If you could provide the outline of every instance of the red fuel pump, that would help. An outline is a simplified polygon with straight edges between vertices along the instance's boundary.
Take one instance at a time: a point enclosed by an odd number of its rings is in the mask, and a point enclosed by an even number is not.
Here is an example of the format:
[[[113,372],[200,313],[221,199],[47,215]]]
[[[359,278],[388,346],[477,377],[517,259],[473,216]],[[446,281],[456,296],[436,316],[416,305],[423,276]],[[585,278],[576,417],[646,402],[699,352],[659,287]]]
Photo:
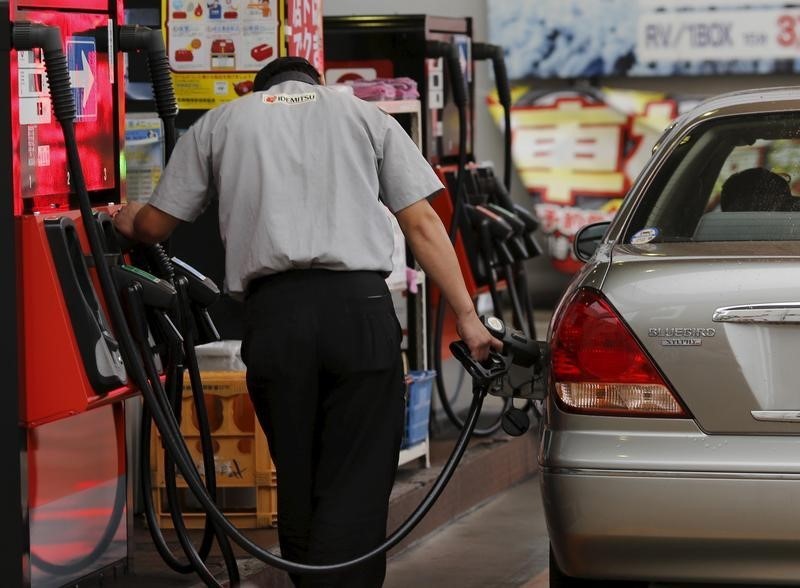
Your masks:
[[[4,93],[0,154],[12,167],[3,186],[2,227],[14,255],[2,258],[4,313],[16,312],[15,325],[3,329],[3,349],[15,358],[14,366],[3,364],[14,385],[5,389],[0,410],[18,442],[3,444],[0,457],[16,488],[4,490],[2,505],[14,544],[8,557],[0,555],[1,577],[20,580],[8,585],[57,586],[68,584],[127,560],[127,486],[123,400],[136,392],[129,383],[87,253],[86,238],[70,185],[67,150],[49,98],[42,51],[15,49],[10,37],[13,23],[30,22],[59,28],[76,106],[74,124],[87,186],[101,227],[124,195],[124,171],[120,157],[123,132],[122,65],[114,54],[113,31],[122,18],[122,3],[115,0],[4,0],[0,4],[3,50],[0,57],[10,75],[0,88]]]

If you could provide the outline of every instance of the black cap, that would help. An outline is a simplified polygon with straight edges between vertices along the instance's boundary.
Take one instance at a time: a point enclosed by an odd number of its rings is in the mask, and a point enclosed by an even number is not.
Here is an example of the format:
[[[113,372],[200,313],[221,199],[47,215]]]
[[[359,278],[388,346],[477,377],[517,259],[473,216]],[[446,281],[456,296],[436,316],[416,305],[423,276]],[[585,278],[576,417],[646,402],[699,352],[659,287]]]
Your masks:
[[[254,91],[264,91],[279,80],[274,79],[280,74],[295,73],[300,74],[296,79],[319,85],[321,78],[320,73],[309,61],[302,57],[288,56],[286,57],[280,57],[272,61],[259,71],[254,80]],[[281,76],[281,81],[285,81],[285,76]]]

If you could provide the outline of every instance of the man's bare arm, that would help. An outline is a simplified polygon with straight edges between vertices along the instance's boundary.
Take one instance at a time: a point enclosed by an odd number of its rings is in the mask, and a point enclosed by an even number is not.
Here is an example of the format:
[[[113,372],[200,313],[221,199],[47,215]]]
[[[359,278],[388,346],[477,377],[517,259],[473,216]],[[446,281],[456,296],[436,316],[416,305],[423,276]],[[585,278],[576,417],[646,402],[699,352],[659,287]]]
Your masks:
[[[441,290],[447,302],[456,314],[458,334],[467,344],[473,357],[482,361],[487,357],[490,347],[500,351],[502,344],[488,333],[478,319],[473,302],[467,291],[454,249],[440,219],[427,200],[421,200],[395,214],[398,222],[416,259],[425,272]]]

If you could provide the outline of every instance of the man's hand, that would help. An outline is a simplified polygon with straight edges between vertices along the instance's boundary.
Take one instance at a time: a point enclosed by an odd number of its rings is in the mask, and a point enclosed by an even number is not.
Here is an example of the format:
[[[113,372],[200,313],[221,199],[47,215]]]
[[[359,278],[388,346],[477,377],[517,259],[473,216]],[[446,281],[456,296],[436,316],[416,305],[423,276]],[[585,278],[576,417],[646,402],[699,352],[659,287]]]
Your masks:
[[[461,339],[466,343],[469,348],[471,356],[478,361],[483,361],[487,359],[491,348],[497,351],[502,351],[503,345],[501,341],[492,336],[480,321],[474,309],[470,309],[457,317],[457,331]]]
[[[113,217],[113,222],[117,231],[125,237],[132,240],[136,240],[135,236],[134,221],[138,213],[145,204],[137,201],[131,201],[117,212]]]
[[[125,237],[134,241],[147,244],[159,243],[168,238],[181,220],[148,204],[134,201],[129,203],[113,217],[115,228]]]

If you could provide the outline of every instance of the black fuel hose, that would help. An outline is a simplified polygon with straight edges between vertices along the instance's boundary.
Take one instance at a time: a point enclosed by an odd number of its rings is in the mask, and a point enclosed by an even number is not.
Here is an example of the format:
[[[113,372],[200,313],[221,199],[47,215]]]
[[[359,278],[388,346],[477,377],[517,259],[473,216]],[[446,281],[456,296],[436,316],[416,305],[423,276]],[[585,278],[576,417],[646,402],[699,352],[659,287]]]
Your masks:
[[[183,563],[173,554],[164,537],[151,495],[152,483],[150,457],[151,429],[151,414],[146,405],[142,411],[141,430],[141,486],[145,515],[152,540],[159,554],[167,565],[176,572],[185,574],[195,572],[204,577],[208,570],[198,565],[198,561],[203,562],[208,558],[215,536],[220,539],[219,543],[230,579],[233,584],[239,581],[238,567],[227,537],[222,532],[215,532],[212,521],[206,520],[200,548],[196,551],[190,541],[181,513],[175,471],[168,454],[164,452],[165,485],[171,516],[179,542],[189,562]],[[193,396],[200,434],[203,469],[207,489],[212,499],[216,500],[216,486],[215,469],[207,416],[202,390],[193,387]],[[180,424],[182,394],[182,367],[177,358],[183,353],[171,345],[166,366],[166,388],[169,405]],[[159,377],[154,366],[150,372],[151,382]],[[140,342],[144,354],[149,353]],[[178,321],[185,316],[183,311]]]
[[[194,332],[195,328],[192,322],[187,278],[182,275],[173,279],[178,296],[179,321],[183,335],[183,350],[184,364],[189,375],[195,416],[197,420],[205,478],[205,485],[212,500],[216,502],[217,491],[216,470],[213,445],[203,387],[195,346]],[[223,557],[231,585],[236,587],[241,580],[234,553],[229,540],[221,528],[206,516],[204,536],[216,536],[219,547]],[[175,384],[173,405],[180,425],[180,413],[182,401],[183,373],[180,369]],[[175,468],[165,451],[165,470],[171,475],[168,491],[172,486],[177,497],[177,490],[175,482]],[[179,501],[170,499],[170,504],[175,506],[170,510],[175,514],[181,515]],[[184,527],[182,519],[180,525],[172,517],[177,531]],[[202,544],[200,554],[204,553]]]
[[[207,518],[200,549],[196,550],[190,540],[181,512],[175,470],[167,452],[164,452],[165,485],[170,512],[179,542],[189,561],[184,564],[173,554],[164,537],[151,495],[152,483],[150,457],[151,428],[152,416],[146,404],[143,408],[141,424],[141,485],[145,514],[151,536],[158,553],[171,569],[183,574],[195,572],[206,580],[212,576],[203,563],[209,554],[215,535],[223,540],[219,542],[231,584],[235,586],[240,581],[238,567],[227,537],[221,532],[214,529],[213,523]],[[212,499],[216,499],[216,483],[213,454],[205,404],[201,388],[193,387],[193,396],[200,434],[204,473],[207,489]],[[178,359],[183,354],[179,342],[169,345],[166,372],[167,405],[180,421],[182,398],[182,375],[183,367]],[[144,358],[151,360],[145,364],[150,380],[157,387],[161,385],[146,339],[138,342]],[[181,302],[181,294],[185,292],[185,277],[174,280],[179,299],[179,311],[185,308],[185,296]],[[159,273],[168,272],[172,262],[164,256],[148,251],[149,255],[167,264]],[[183,324],[182,320],[187,314],[180,311],[179,324]]]
[[[291,562],[262,549],[239,531],[219,510],[205,489],[182,437],[175,416],[169,409],[164,398],[159,396],[150,382],[142,359],[137,352],[137,345],[129,326],[109,268],[106,261],[99,231],[93,220],[91,205],[82,169],[73,122],[75,110],[63,51],[59,51],[58,70],[67,75],[55,77],[56,83],[50,82],[50,91],[57,117],[61,125],[67,150],[68,165],[73,176],[73,182],[97,274],[124,362],[133,383],[139,388],[161,434],[165,449],[174,460],[178,470],[206,512],[232,540],[250,554],[264,562],[291,573],[304,574],[320,574],[340,571],[362,563],[392,548],[410,533],[430,509],[445,487],[462,457],[475,426],[487,391],[483,388],[476,389],[467,422],[447,462],[432,488],[414,512],[385,542],[368,553],[347,562],[328,565],[314,565]],[[135,283],[124,292],[134,328],[141,328],[145,315],[141,294],[141,286]],[[50,28],[40,25],[33,25],[42,29]],[[210,586],[219,586],[215,580]]]
[[[145,404],[141,415],[140,446],[140,486],[142,497],[145,517],[152,541],[163,561],[173,570],[179,573],[185,574],[197,571],[191,562],[187,563],[182,562],[173,554],[164,537],[156,511],[151,492],[153,485],[151,474],[150,452],[151,448],[151,413]],[[174,373],[177,368],[177,352],[171,344],[168,349],[166,368],[167,389],[171,390],[170,399],[180,393],[176,389],[180,376]],[[210,523],[205,526],[200,548],[198,552],[202,561],[207,558],[213,544],[214,535]],[[213,494],[214,486],[210,485],[208,477],[209,469],[208,462],[204,459],[204,472],[209,490]],[[180,504],[170,499],[171,512],[177,509]],[[168,472],[169,466],[165,454],[164,471]],[[173,399],[173,411],[176,409]],[[155,276],[161,274],[154,271]],[[181,410],[179,405],[176,410]]]
[[[178,523],[174,518],[180,515],[180,503],[174,499],[178,496],[176,476],[166,453],[164,454],[165,482],[173,524],[189,563],[181,562],[172,552],[163,535],[150,493],[151,481],[149,469],[150,443],[150,423],[143,423],[141,443],[143,504],[151,538],[164,562],[174,571],[185,574],[195,571],[202,576],[207,572],[196,568],[194,564],[198,559],[205,561],[210,553],[215,536],[212,523],[206,519],[200,549],[191,554],[186,551],[190,542],[182,520]],[[117,48],[125,53],[144,52],[147,62],[157,113],[164,126],[164,162],[168,162],[177,139],[175,124],[178,108],[170,73],[169,62],[161,31],[138,25],[124,25],[116,28]],[[206,409],[201,392],[193,394],[200,433],[204,475],[211,497],[216,499],[216,487],[215,468]],[[163,247],[157,244],[144,249],[144,257],[154,269],[153,274],[174,283],[174,271],[169,257]],[[216,537],[232,583],[239,582],[238,567],[230,544],[225,534],[217,533]],[[182,375],[173,366],[167,365],[167,389],[173,391],[182,387]],[[180,422],[180,399],[175,407]],[[180,382],[168,381],[176,377],[181,378]],[[190,313],[187,307],[182,315]]]
[[[464,189],[467,160],[467,92],[465,80],[461,68],[458,48],[453,44],[437,41],[428,41],[426,56],[431,57],[442,57],[446,63],[451,82],[453,98],[458,110],[459,132],[459,145],[455,187],[452,194],[453,204],[453,212],[448,234],[451,243],[455,243],[459,229],[464,221]],[[435,315],[434,338],[432,349],[433,363],[436,374],[437,393],[444,412],[453,425],[463,430],[466,421],[457,415],[450,402],[446,390],[443,372],[442,347],[445,307],[444,298],[440,292]],[[502,411],[500,416],[488,426],[474,429],[474,435],[480,437],[490,436],[499,430],[502,424]],[[505,401],[503,411],[511,402]]]
[[[155,244],[145,248],[144,253],[148,263],[152,271],[150,272],[160,278],[165,279],[174,285],[175,279],[175,272],[173,263],[169,256],[160,244]]]
[[[166,450],[164,454],[165,476],[165,483],[172,521],[175,527],[177,537],[190,562],[189,571],[195,571],[207,585],[214,585],[216,580],[209,570],[191,542],[179,507],[180,501],[177,489],[177,479],[174,468],[169,458],[169,454]],[[147,341],[146,330],[143,326],[144,315],[139,314],[138,318],[135,310],[129,309],[134,316],[134,338],[138,341],[140,354],[157,398],[162,401],[161,409],[171,411],[175,414],[175,398],[170,399],[162,387],[157,369]],[[173,359],[168,371],[179,371]]]
[[[39,48],[43,50],[46,76],[50,90],[54,113],[64,129],[65,143],[69,144],[71,135],[73,147],[71,151],[67,146],[67,154],[71,163],[77,152],[72,122],[75,116],[75,108],[72,95],[67,61],[63,51],[61,33],[59,27],[49,27],[23,21],[12,24],[12,46],[18,50],[28,50]],[[30,556],[31,564],[48,574],[64,576],[73,575],[80,572],[103,556],[112,542],[122,520],[126,505],[126,487],[122,476],[118,476],[111,515],[99,540],[88,554],[64,564],[49,562],[31,551]],[[95,262],[105,264],[104,253],[100,247],[101,242],[96,224],[89,208],[89,215],[83,215],[85,225],[93,230],[100,254],[95,257]],[[125,453],[124,447],[119,447],[120,439],[118,435],[117,440],[117,452],[122,460]],[[73,185],[77,186],[82,182],[85,189],[82,172],[77,179],[73,174]]]
[[[504,127],[504,161],[503,178],[504,194],[498,194],[500,201],[500,205],[512,212],[514,208],[509,196],[511,191],[512,153],[511,111],[512,102],[511,91],[505,60],[505,52],[502,46],[485,43],[472,43],[472,55],[474,60],[488,60],[492,63],[498,100],[503,109]],[[527,274],[523,265],[520,261],[515,268],[515,282],[516,288],[512,294],[524,302],[524,307],[527,329],[526,334],[535,338],[535,329],[532,304],[530,299]],[[513,287],[509,281],[509,290]]]
[[[177,101],[174,91],[166,49],[161,31],[138,25],[123,25],[117,29],[118,49],[123,52],[144,51],[147,61],[157,113],[164,126],[164,164],[168,163],[177,140],[175,121],[178,111]],[[199,552],[189,553],[186,549],[192,544],[186,532],[181,513],[174,467],[164,452],[165,480],[173,524],[191,564],[182,564],[171,552],[158,528],[158,521],[152,509],[152,500],[144,502],[152,538],[167,565],[179,573],[189,573],[195,569],[198,558],[204,562],[209,555],[215,535],[226,565],[231,583],[235,585],[239,582],[238,566],[228,539],[222,532],[214,532],[213,523],[207,517]],[[194,370],[190,369],[194,404],[200,435],[204,474],[207,488],[212,499],[216,500],[216,478],[214,454],[204,397],[192,341],[185,341],[186,350],[191,349],[191,358],[194,362]],[[174,271],[169,257],[163,247],[159,244],[146,248],[146,255],[162,277],[174,282]],[[180,320],[185,334],[191,332],[189,305],[185,294],[179,297]],[[179,382],[168,382],[167,389],[182,390],[182,372],[169,369],[168,376],[181,378]],[[175,401],[174,408],[180,423],[181,402],[180,397]],[[143,444],[149,445],[150,441],[148,437],[142,439]],[[196,571],[202,576],[208,572],[204,569]],[[146,458],[150,453],[142,451]]]
[[[205,485],[212,500],[216,502],[217,494],[216,465],[207,409],[195,348],[194,331],[187,279],[183,276],[175,276],[172,262],[162,247],[157,244],[147,248],[148,255],[163,275],[170,276],[178,295],[177,318],[182,337],[183,348],[176,350],[174,358],[184,357],[183,365],[168,361],[167,388],[173,411],[180,426],[181,419],[183,383],[183,367],[187,367],[189,371],[194,411],[197,421]],[[199,551],[194,549],[183,519],[177,487],[175,468],[168,453],[164,451],[165,482],[172,520],[181,545],[190,561],[186,574],[197,566],[197,561],[205,561],[216,538],[232,586],[239,586],[240,576],[234,552],[227,536],[207,516],[204,525],[204,530]],[[194,553],[190,554],[186,549],[191,549]],[[198,570],[202,577],[204,572]]]
[[[510,191],[512,162],[511,148],[512,144],[511,121],[511,96],[510,85],[506,67],[504,50],[502,46],[485,43],[472,43],[472,54],[473,60],[488,60],[492,62],[498,99],[503,109],[504,115],[504,172],[503,179],[506,189]]]
[[[157,113],[164,126],[164,164],[168,163],[177,140],[175,124],[178,108],[171,77],[169,63],[161,31],[138,25],[123,25],[117,29],[118,49],[123,52],[143,51],[147,61]],[[145,512],[151,537],[164,561],[170,568],[179,573],[190,573],[196,568],[191,562],[206,560],[213,545],[213,524],[206,518],[199,552],[188,554],[185,547],[191,544],[182,521],[178,523],[174,520],[177,513],[180,517],[180,503],[170,499],[170,510],[176,532],[190,562],[186,565],[173,555],[163,536],[151,499],[144,502]],[[216,480],[213,448],[209,430],[207,412],[199,379],[191,384],[200,434],[204,473],[207,487],[212,498],[216,501]],[[156,269],[155,274],[174,282],[174,271],[169,257],[162,246],[158,244],[145,249],[145,256]],[[215,533],[232,584],[239,582],[239,573],[234,554],[227,537],[222,533]],[[176,476],[165,451],[165,471],[169,474],[165,479],[167,494],[177,498]],[[190,312],[187,299],[183,297],[178,308],[183,308],[182,318],[178,321],[188,323]],[[149,435],[142,438],[142,455],[149,457]],[[168,389],[182,386],[182,375],[179,383],[168,383]],[[180,401],[177,402],[177,414],[180,423]],[[167,373],[174,377],[174,370],[168,369]],[[195,363],[194,347],[192,343],[191,347]]]
[[[485,272],[488,276],[488,285],[493,306],[496,315],[500,314],[501,305],[501,301],[492,265],[492,242],[491,231],[488,220],[482,218],[475,227],[478,237],[478,251],[484,261]]]
[[[156,109],[159,117],[164,122],[165,142],[165,160],[168,160],[176,142],[175,119],[178,113],[178,108],[171,77],[169,62],[161,31],[138,25],[123,25],[118,28],[118,49],[123,52],[132,52],[141,51],[145,52],[154,95]]]

